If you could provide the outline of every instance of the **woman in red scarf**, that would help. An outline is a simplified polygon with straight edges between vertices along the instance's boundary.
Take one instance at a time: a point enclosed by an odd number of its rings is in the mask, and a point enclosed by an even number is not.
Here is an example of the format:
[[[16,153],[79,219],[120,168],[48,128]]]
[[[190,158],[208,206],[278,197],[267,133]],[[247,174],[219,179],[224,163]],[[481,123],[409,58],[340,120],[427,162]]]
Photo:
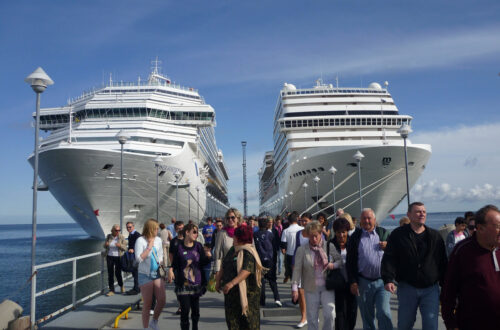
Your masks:
[[[225,224],[222,230],[218,231],[215,239],[214,256],[213,254],[214,266],[214,272],[216,273],[220,270],[222,261],[224,257],[233,245],[234,232],[238,225],[242,223],[242,215],[238,210],[234,208],[230,208],[226,213],[225,218]]]
[[[320,303],[323,307],[323,313],[324,319],[323,326],[323,330],[330,329],[334,329],[335,311],[335,294],[333,290],[331,291],[326,290],[325,283],[326,270],[343,267],[342,258],[332,243],[325,242],[322,238],[322,232],[323,226],[317,221],[312,221],[306,226],[305,230],[309,238],[309,243],[299,247],[296,252],[292,280],[292,298],[295,302],[298,298],[298,288],[299,282],[305,291],[307,320],[309,321],[308,329],[318,329],[318,319]],[[329,256],[326,255],[327,247],[330,243]]]

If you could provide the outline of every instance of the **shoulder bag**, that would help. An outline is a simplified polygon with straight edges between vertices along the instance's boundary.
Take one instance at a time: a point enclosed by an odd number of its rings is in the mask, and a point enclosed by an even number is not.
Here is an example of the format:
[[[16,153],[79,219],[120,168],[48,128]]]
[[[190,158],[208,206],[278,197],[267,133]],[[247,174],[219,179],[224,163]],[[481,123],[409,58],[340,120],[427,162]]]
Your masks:
[[[326,289],[330,291],[333,290],[340,290],[344,289],[347,283],[346,282],[343,275],[342,276],[341,270],[337,268],[338,269],[329,270],[327,271],[325,281],[325,285]],[[327,242],[327,255],[329,259],[330,257],[330,242]]]
[[[167,275],[166,267],[160,263],[160,262],[155,251],[153,248],[152,253],[156,261],[159,266],[157,270],[157,273],[158,277],[165,279]]]

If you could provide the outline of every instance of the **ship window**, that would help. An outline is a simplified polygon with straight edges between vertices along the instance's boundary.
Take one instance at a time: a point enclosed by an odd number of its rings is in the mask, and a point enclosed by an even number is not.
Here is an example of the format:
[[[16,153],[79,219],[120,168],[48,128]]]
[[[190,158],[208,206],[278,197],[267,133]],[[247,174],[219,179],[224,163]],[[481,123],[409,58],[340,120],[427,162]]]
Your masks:
[[[109,170],[115,165],[111,164],[105,164],[103,168],[101,169],[104,170]]]
[[[309,174],[311,174],[311,170],[307,170],[305,171]]]
[[[317,170],[316,169],[312,169],[312,172],[317,173]]]
[[[306,175],[308,174],[304,171],[302,171],[303,176],[304,175]]]
[[[320,171],[324,171],[324,168],[323,167],[319,167],[318,170]]]
[[[160,172],[159,172],[158,176],[161,177],[167,172],[163,170]]]
[[[347,166],[356,167],[357,167],[357,163],[347,163]]]

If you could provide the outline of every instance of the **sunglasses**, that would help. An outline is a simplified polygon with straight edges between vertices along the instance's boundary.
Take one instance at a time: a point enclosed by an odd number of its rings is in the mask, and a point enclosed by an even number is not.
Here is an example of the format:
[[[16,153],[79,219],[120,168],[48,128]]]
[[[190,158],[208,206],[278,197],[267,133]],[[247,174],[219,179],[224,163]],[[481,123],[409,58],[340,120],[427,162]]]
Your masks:
[[[191,233],[195,234],[198,234],[198,231],[194,231]]]
[[[132,229],[132,227],[130,226],[125,227],[128,229]]]
[[[225,220],[233,220],[233,221],[237,218],[234,216],[229,216],[225,218],[227,219]]]

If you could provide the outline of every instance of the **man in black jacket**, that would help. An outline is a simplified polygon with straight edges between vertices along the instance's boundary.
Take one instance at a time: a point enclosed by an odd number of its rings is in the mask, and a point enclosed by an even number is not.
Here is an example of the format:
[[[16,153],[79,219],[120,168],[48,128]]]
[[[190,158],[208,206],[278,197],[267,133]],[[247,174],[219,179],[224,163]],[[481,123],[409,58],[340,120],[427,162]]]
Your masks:
[[[410,223],[394,230],[389,237],[382,263],[382,277],[387,291],[395,294],[396,288],[395,282],[399,282],[397,292],[399,304],[398,311],[398,329],[412,329],[416,318],[417,308],[420,308],[423,329],[438,329],[439,299],[439,286],[442,282],[446,270],[447,260],[444,242],[439,233],[435,230],[425,226],[426,216],[426,210],[424,204],[420,202],[414,202],[409,207],[407,215],[410,219]]]
[[[141,236],[141,234],[135,230],[135,227],[133,222],[127,222],[126,226],[128,233],[129,231],[128,242],[128,252],[130,253],[134,253],[135,244],[137,239]],[[132,274],[134,281],[134,287],[125,294],[129,295],[135,295],[139,293],[140,291],[138,284],[138,268],[134,266],[134,271],[133,269]]]
[[[378,324],[378,328],[384,330],[393,330],[392,318],[390,308],[390,294],[384,290],[384,284],[381,278],[380,268],[382,259],[387,242],[388,233],[384,228],[377,226],[374,211],[368,208],[363,210],[360,217],[360,223],[361,229],[357,229],[351,236],[347,244],[347,251],[346,266],[349,284],[351,293],[357,297],[358,304],[363,324],[363,329],[375,330],[375,317],[377,318]]]

